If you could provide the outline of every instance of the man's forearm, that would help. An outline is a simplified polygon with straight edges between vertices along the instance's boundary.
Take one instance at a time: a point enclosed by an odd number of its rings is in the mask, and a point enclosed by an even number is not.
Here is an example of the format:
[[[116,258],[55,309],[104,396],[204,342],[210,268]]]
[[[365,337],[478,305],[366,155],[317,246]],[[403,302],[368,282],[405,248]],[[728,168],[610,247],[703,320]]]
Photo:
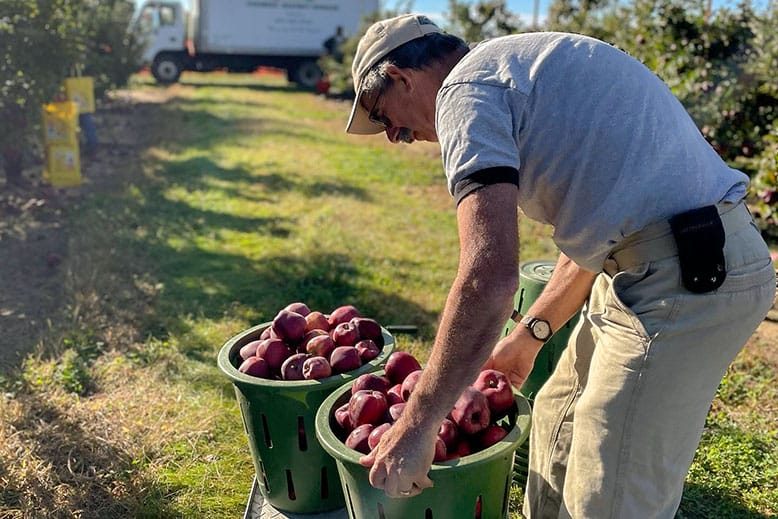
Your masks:
[[[515,279],[491,281],[486,287],[470,280],[458,278],[452,287],[447,300],[432,353],[423,376],[416,387],[412,398],[401,417],[401,421],[411,428],[422,427],[437,427],[445,416],[450,412],[459,396],[466,387],[474,382],[480,368],[489,356],[502,328],[510,316],[515,289]]]

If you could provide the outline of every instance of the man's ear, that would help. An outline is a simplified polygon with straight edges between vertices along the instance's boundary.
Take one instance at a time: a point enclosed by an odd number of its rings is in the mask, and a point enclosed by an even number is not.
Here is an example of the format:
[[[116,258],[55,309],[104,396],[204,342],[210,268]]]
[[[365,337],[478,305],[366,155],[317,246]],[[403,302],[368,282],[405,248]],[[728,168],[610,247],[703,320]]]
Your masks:
[[[389,64],[386,68],[385,71],[387,75],[394,83],[404,85],[409,91],[413,90],[413,83],[411,75],[411,69],[406,69],[400,68],[393,64]]]

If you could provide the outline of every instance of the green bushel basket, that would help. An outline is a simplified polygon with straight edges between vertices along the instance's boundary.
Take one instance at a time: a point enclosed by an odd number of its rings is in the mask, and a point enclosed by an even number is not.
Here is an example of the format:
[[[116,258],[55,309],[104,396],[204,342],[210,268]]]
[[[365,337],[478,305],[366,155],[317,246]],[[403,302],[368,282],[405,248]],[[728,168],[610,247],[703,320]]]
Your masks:
[[[580,311],[557,331],[543,346],[536,358],[534,367],[520,391],[530,402],[534,402],[534,397],[553,372],[566,347],[570,335],[580,316]],[[548,282],[554,270],[555,262],[543,260],[521,263],[520,268],[520,276],[519,289],[515,295],[514,308],[519,314],[524,315],[538,298]],[[514,468],[514,479],[521,488],[525,487],[528,474],[529,440],[518,446]],[[516,326],[515,321],[509,320],[506,325],[503,335],[508,335]]]
[[[345,507],[345,503],[341,488],[337,481],[335,461],[322,448],[316,437],[314,423],[317,410],[322,403],[334,390],[364,374],[380,370],[395,346],[393,335],[382,328],[385,343],[379,356],[356,370],[318,380],[286,381],[263,379],[240,373],[236,367],[236,360],[243,345],[258,339],[264,329],[273,324],[268,322],[249,329],[231,338],[221,349],[218,356],[218,367],[233,382],[243,421],[261,493],[265,500],[278,510],[296,513],[319,513]]]
[[[369,470],[359,464],[360,453],[347,447],[333,432],[337,425],[334,418],[335,409],[348,402],[351,395],[351,383],[331,394],[323,403],[316,416],[316,433],[322,445],[336,460],[341,483],[346,495],[346,506],[350,519],[489,519],[506,517],[508,507],[514,459],[514,449],[528,437],[531,418],[529,403],[521,394],[515,394],[516,407],[504,420],[511,428],[507,436],[496,444],[484,450],[459,459],[433,464],[428,476],[434,481],[434,487],[424,490],[420,495],[408,498],[388,498],[384,492],[371,486],[368,479]]]

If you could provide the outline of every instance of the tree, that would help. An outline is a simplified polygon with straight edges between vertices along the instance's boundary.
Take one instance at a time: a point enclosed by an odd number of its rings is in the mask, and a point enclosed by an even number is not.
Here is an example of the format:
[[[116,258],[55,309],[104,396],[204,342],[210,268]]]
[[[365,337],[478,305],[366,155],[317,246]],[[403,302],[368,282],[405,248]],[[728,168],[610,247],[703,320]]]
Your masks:
[[[447,17],[449,24],[448,31],[459,36],[469,42],[476,42],[491,38],[519,32],[522,28],[521,20],[507,9],[506,0],[485,0],[479,1],[474,4],[461,0],[449,0],[449,12]]]

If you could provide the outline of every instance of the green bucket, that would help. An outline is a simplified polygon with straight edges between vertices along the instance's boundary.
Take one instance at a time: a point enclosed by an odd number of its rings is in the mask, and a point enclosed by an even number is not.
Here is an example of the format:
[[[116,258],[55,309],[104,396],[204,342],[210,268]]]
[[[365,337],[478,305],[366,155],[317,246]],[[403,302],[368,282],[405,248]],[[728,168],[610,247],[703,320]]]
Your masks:
[[[570,335],[580,316],[580,311],[557,331],[543,346],[536,358],[533,369],[519,392],[532,402],[537,393],[545,383],[553,372],[566,347]],[[540,260],[521,263],[520,268],[520,276],[519,289],[515,295],[514,308],[519,314],[524,315],[538,298],[550,279],[556,263],[552,261]],[[529,446],[528,440],[517,448],[514,469],[514,479],[521,488],[525,487],[528,474]],[[515,328],[516,324],[513,320],[508,320],[503,335],[507,335]]]
[[[424,490],[420,495],[409,498],[388,498],[384,492],[371,486],[368,479],[369,470],[359,464],[360,453],[347,447],[332,431],[337,426],[334,416],[335,410],[348,401],[351,395],[351,384],[347,384],[330,395],[323,403],[316,416],[316,434],[323,447],[336,460],[341,483],[346,495],[346,508],[351,519],[464,519],[497,518],[506,516],[508,507],[515,448],[527,439],[530,425],[530,406],[523,396],[515,394],[516,408],[504,419],[511,428],[507,436],[496,444],[484,450],[459,459],[433,464],[428,476],[434,481],[434,487]]]
[[[353,382],[358,376],[379,370],[393,351],[395,345],[393,336],[383,328],[384,345],[379,356],[353,371],[318,380],[283,381],[258,378],[239,372],[236,366],[240,348],[247,343],[258,339],[264,329],[273,324],[268,322],[243,331],[225,343],[218,354],[218,366],[234,385],[260,490],[265,500],[278,510],[297,513],[318,513],[341,508],[345,505],[341,487],[337,482],[335,461],[322,448],[316,437],[314,423],[317,409],[330,394],[345,383]]]

